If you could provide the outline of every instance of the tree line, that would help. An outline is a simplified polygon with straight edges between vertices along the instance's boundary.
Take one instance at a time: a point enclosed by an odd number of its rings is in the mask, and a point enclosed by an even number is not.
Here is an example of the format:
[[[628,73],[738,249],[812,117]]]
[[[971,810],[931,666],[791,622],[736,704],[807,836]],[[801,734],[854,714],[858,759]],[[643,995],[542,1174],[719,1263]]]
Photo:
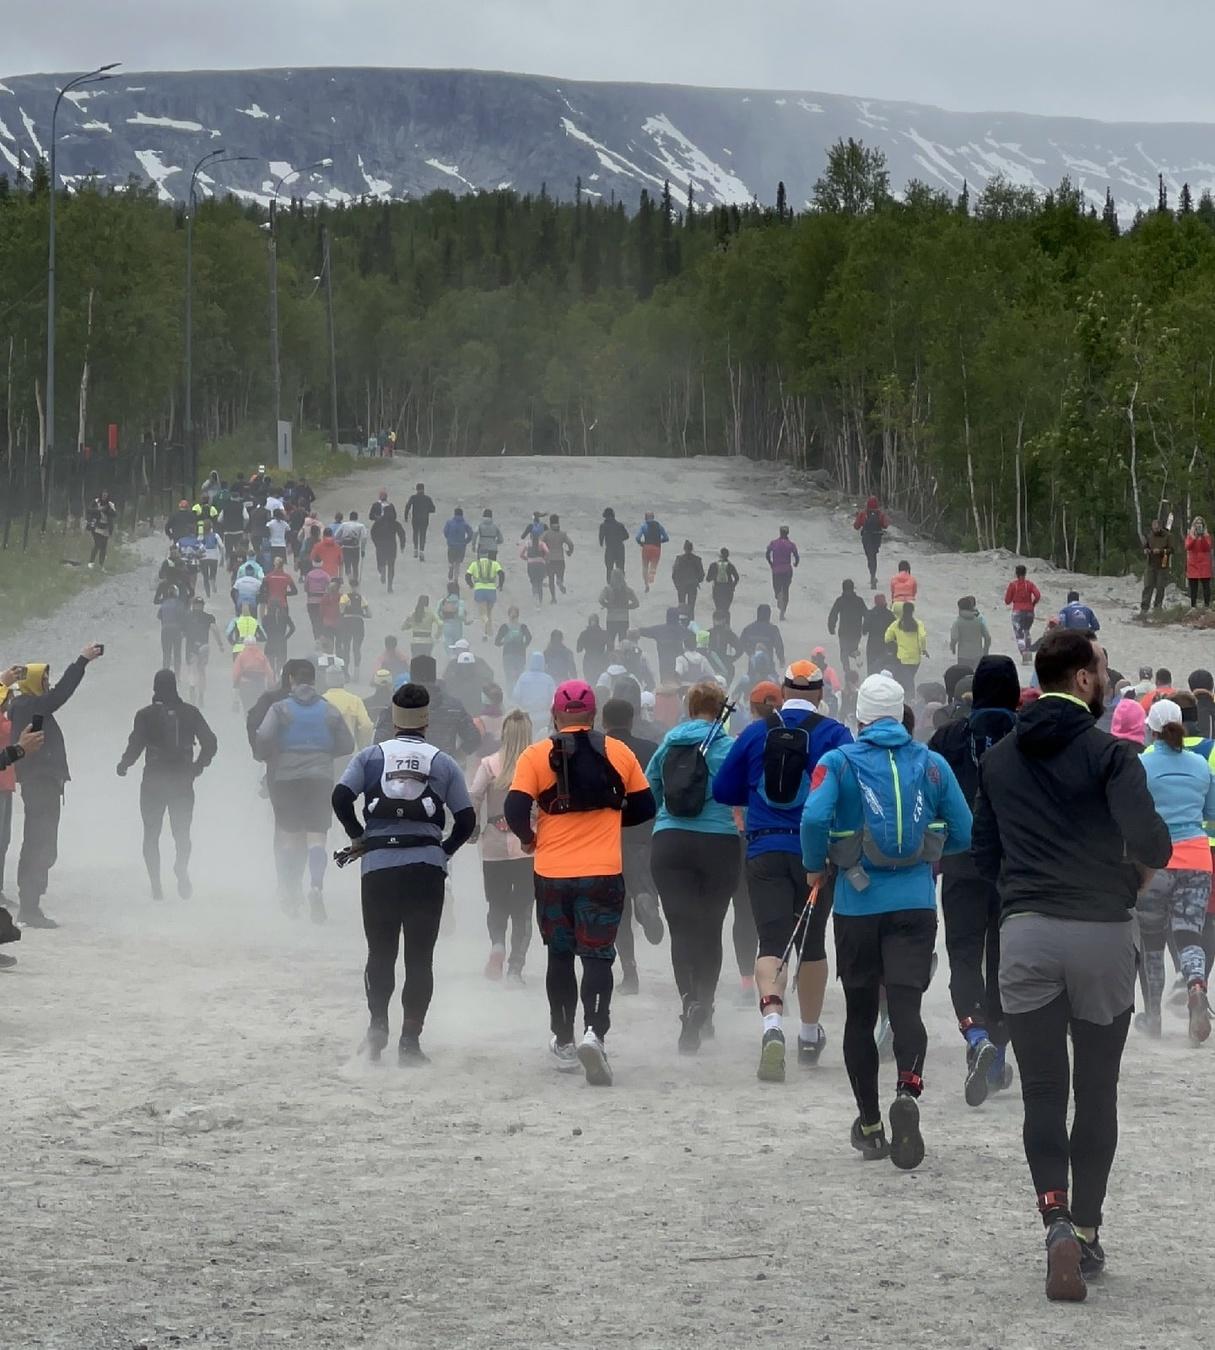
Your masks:
[[[956,197],[914,181],[894,198],[882,154],[852,140],[832,147],[810,211],[791,212],[782,184],[773,207],[701,207],[693,195],[642,192],[635,211],[576,187],[572,200],[507,192],[331,206],[283,203],[276,216],[283,413],[303,428],[329,427],[329,357],[322,278],[324,231],[331,242],[341,431],[344,439],[395,428],[400,448],[415,454],[739,455],[826,469],[848,495],[875,492],[917,526],[959,546],[1037,554],[1080,569],[1118,570],[1139,553],[1138,536],[1166,498],[1185,519],[1211,500],[1215,375],[1215,202],[1184,189],[1174,206],[1161,183],[1159,203],[1123,230],[1111,199],[1097,212],[1068,180],[1044,194],[999,181]],[[86,184],[58,198],[58,417],[52,444],[65,482],[84,444],[103,454],[108,424],[118,424],[123,448],[181,445],[184,323],[184,211],[134,183],[119,191]],[[272,454],[273,383],[269,356],[267,211],[231,198],[200,201],[194,224],[194,422],[204,442],[261,427]],[[44,413],[47,174],[40,164],[28,183],[0,179],[0,433],[9,485],[39,469]]]

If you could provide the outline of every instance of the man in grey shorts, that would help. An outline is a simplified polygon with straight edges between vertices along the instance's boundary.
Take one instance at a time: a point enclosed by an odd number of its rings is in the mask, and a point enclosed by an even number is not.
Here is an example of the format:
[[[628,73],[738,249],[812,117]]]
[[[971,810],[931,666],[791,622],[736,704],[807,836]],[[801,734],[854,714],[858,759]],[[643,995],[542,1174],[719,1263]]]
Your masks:
[[[1134,1000],[1136,957],[1134,909],[1138,889],[1172,854],[1168,829],[1157,813],[1138,757],[1130,745],[1096,729],[1108,676],[1105,653],[1088,632],[1059,630],[1045,637],[1034,661],[1042,697],[1021,714],[1014,732],[989,749],[980,763],[971,850],[980,875],[998,886],[1001,904],[1000,991],[1022,1080],[1025,1149],[1046,1231],[1048,1299],[1078,1301],[1086,1297],[1085,1276],[1100,1274],[1105,1259],[1097,1231],[1117,1143],[1117,1081]],[[1067,1127],[1070,1074],[1075,1115],[1069,1140]],[[1075,1064],[1069,1065],[1068,1032]]]

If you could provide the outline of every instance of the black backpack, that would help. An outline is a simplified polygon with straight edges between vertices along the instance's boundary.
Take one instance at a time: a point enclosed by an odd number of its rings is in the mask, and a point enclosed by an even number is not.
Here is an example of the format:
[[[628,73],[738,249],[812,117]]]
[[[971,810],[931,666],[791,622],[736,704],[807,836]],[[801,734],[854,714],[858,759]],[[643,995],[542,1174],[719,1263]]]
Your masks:
[[[771,807],[791,809],[802,807],[808,795],[811,735],[814,726],[826,719],[820,714],[812,714],[797,727],[788,727],[779,714],[774,711],[768,715],[763,755],[763,774],[760,786],[760,795]]]
[[[551,738],[550,765],[557,779],[553,786],[540,793],[538,803],[543,811],[553,815],[601,810],[623,811],[626,795],[624,782],[608,756],[604,735],[591,731],[555,733]]]
[[[704,809],[709,796],[710,774],[703,744],[680,744],[668,747],[662,767],[663,803],[668,814],[677,819],[697,818]]]
[[[862,528],[862,534],[874,535],[875,534],[882,534],[881,511],[872,509],[868,512]]]

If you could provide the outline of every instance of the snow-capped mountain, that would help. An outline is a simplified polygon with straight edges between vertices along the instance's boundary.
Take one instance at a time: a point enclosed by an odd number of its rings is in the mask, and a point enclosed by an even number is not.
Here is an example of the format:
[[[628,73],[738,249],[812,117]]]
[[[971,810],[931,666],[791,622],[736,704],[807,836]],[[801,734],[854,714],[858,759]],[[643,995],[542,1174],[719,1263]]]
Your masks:
[[[1098,204],[1110,186],[1122,216],[1155,202],[1160,172],[1174,198],[1187,180],[1195,196],[1215,184],[1215,128],[1198,124],[1110,123],[1009,113],[956,113],[922,105],[812,93],[576,82],[504,73],[346,68],[122,74],[65,96],[58,119],[58,167],[63,180],[151,181],[164,199],[185,199],[193,166],[212,149],[249,159],[213,164],[199,176],[200,189],[267,203],[278,179],[303,169],[284,186],[284,195],[335,202],[413,196],[444,188],[458,193],[507,187],[569,199],[580,177],[585,193],[635,204],[641,187],[659,191],[667,179],[681,197],[691,184],[701,204],[772,202],[782,179],[793,207],[807,203],[831,143],[850,135],[885,151],[895,190],[914,178],[956,194],[967,180],[975,193],[994,175],[1038,190],[1056,186],[1066,174]],[[27,75],[0,80],[0,171],[14,175],[46,151],[59,75]]]

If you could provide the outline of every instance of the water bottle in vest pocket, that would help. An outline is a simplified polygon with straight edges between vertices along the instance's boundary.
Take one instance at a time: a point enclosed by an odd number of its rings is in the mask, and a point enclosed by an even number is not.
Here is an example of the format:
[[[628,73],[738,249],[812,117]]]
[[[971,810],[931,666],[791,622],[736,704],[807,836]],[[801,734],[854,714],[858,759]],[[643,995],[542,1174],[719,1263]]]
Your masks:
[[[431,780],[432,764],[439,751],[434,745],[413,739],[395,738],[384,742],[379,747],[382,757],[378,783],[367,794],[367,815],[374,818],[410,820],[442,826],[445,820],[442,800],[434,790]]]

